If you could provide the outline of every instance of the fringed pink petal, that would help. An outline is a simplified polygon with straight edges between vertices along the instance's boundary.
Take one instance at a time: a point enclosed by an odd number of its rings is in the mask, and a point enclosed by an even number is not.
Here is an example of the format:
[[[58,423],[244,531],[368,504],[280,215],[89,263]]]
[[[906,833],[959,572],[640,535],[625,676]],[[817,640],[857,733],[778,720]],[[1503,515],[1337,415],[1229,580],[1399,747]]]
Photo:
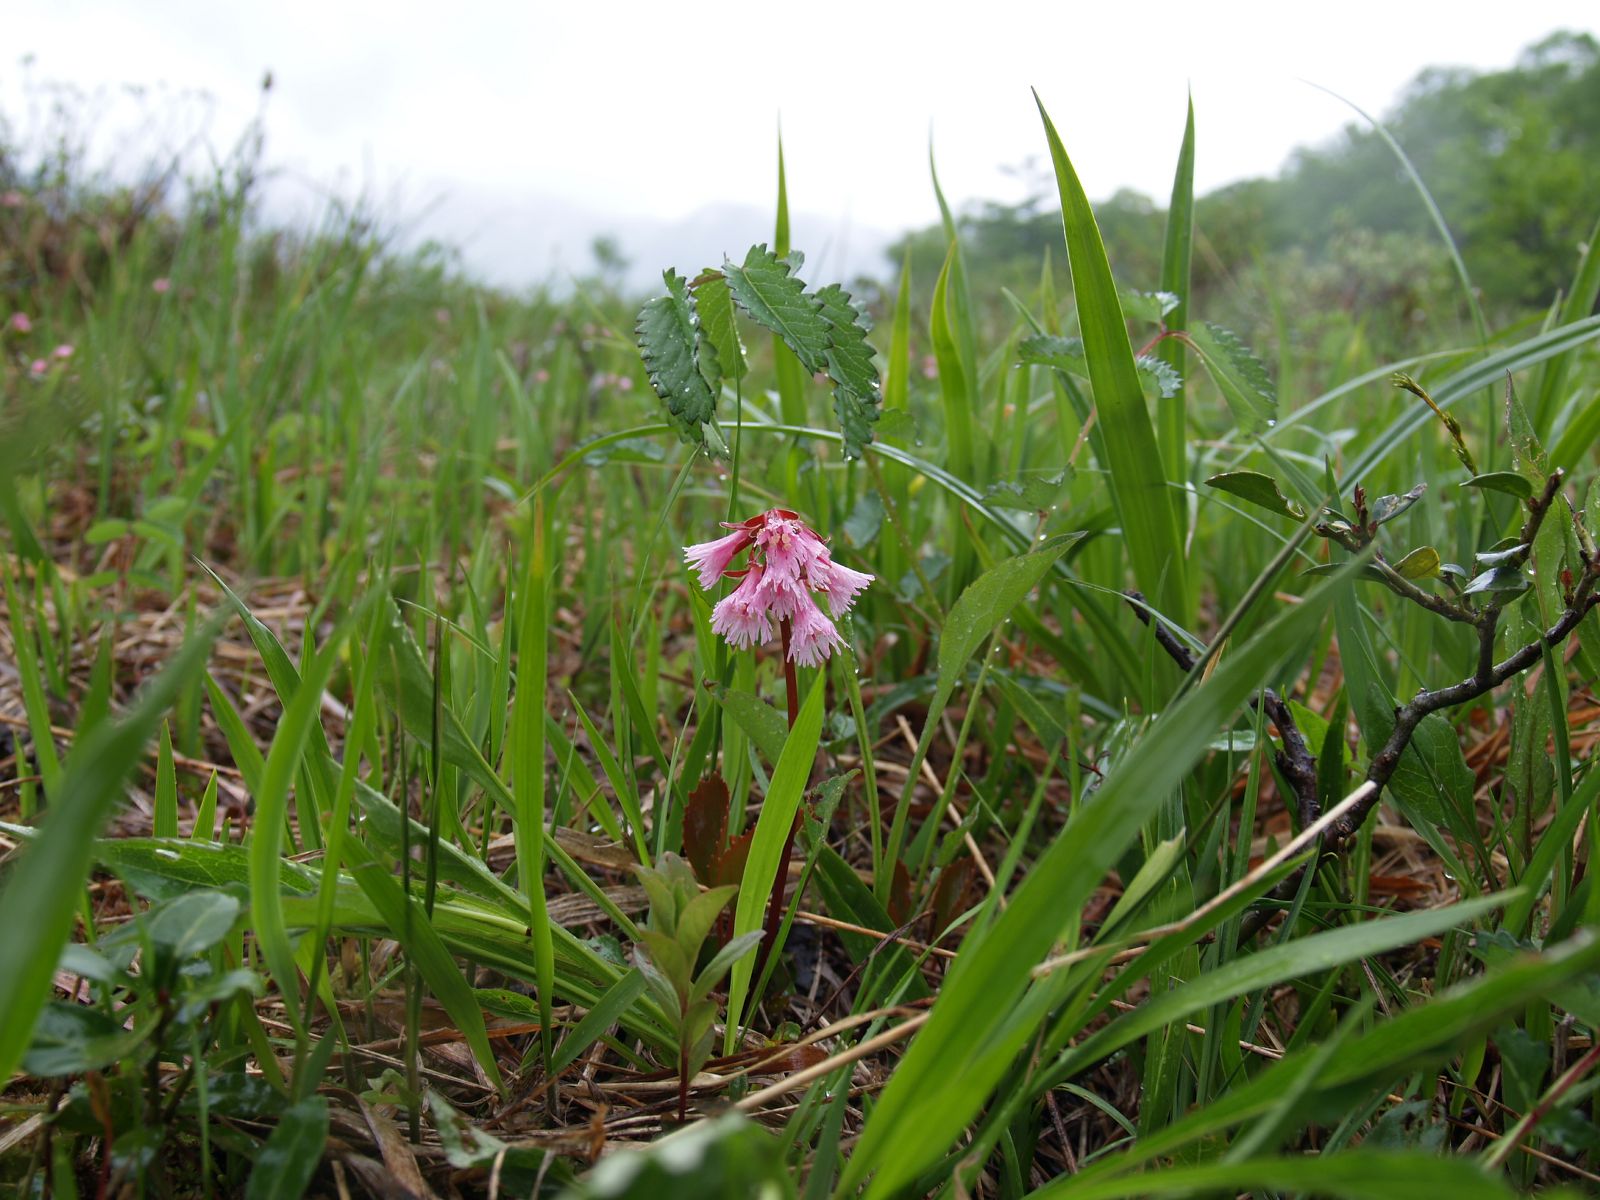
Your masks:
[[[750,546],[754,540],[750,529],[739,528],[724,537],[684,548],[684,561],[699,572],[699,580],[702,588],[708,591],[715,589],[718,580],[730,566],[734,558]]]

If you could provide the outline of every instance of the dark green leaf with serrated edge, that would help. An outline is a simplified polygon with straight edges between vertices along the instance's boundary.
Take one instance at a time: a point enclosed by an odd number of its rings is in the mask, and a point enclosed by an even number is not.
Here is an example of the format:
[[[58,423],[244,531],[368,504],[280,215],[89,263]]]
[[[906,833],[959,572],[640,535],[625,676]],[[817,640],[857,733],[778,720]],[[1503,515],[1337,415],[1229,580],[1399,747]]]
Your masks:
[[[1069,475],[1069,471],[1065,469],[1055,473],[1030,475],[1016,481],[999,481],[986,490],[984,500],[992,507],[1035,512],[1048,510],[1055,504]]]
[[[1246,470],[1240,470],[1214,475],[1206,480],[1207,485],[1229,493],[1274,513],[1303,521],[1307,514],[1303,507],[1284,495],[1276,480],[1264,473]]]
[[[1526,477],[1516,471],[1497,471],[1478,475],[1459,484],[1463,487],[1470,487],[1501,492],[1523,499],[1531,498],[1533,491],[1532,485]]]
[[[706,351],[714,354],[721,375],[732,380],[742,379],[748,372],[748,364],[738,334],[732,297],[726,279],[720,271],[708,270],[691,283],[695,310]]]
[[[809,373],[818,374],[828,372],[827,352],[831,344],[830,327],[820,299],[807,293],[803,282],[792,273],[792,260],[779,259],[763,244],[750,248],[743,265],[725,262],[722,272],[735,302],[756,322],[779,336]]]
[[[854,306],[848,293],[838,284],[829,284],[815,293],[828,327],[830,340],[825,355],[829,375],[835,384],[835,408],[844,436],[844,453],[847,458],[858,458],[873,438],[872,424],[877,420],[881,401],[878,373],[873,361],[874,351],[866,339],[868,329],[864,317]]]
[[[1134,320],[1158,323],[1181,303],[1180,297],[1169,291],[1143,291],[1119,287],[1118,292],[1125,317]]]
[[[1402,495],[1383,495],[1373,502],[1370,511],[1370,520],[1375,525],[1381,525],[1399,516],[1419,500],[1426,489],[1426,483],[1417,485]]]
[[[1018,345],[1018,361],[1025,365],[1043,365],[1081,375],[1087,375],[1087,365],[1082,340],[1078,338],[1048,335],[1038,335],[1023,339]]]
[[[1237,336],[1223,327],[1204,322],[1190,329],[1188,335],[1229,406],[1236,421],[1248,428],[1275,419],[1277,400],[1275,388],[1265,366]]]
[[[702,426],[714,418],[716,394],[702,372],[699,329],[692,300],[685,281],[669,269],[663,275],[669,294],[649,300],[640,310],[635,333],[650,383],[665,404],[682,440],[703,443],[706,438]]]
[[[1140,355],[1135,360],[1135,366],[1146,379],[1154,384],[1155,389],[1161,398],[1170,398],[1178,394],[1184,382],[1178,371],[1165,361],[1150,355]]]

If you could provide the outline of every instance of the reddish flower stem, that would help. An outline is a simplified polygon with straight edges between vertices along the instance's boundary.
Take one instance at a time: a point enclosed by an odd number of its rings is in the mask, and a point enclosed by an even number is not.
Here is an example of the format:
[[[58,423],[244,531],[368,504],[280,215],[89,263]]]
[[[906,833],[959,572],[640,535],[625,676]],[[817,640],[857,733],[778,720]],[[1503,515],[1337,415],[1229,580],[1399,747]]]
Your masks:
[[[801,823],[801,815],[797,813],[786,840],[780,859],[778,872],[770,896],[762,940],[759,947],[752,977],[759,984],[767,960],[774,949],[782,921],[787,878],[797,836]],[[790,655],[792,624],[790,619],[784,617],[780,624],[783,661],[786,689],[788,724],[791,731],[798,720],[799,704],[797,673]]]

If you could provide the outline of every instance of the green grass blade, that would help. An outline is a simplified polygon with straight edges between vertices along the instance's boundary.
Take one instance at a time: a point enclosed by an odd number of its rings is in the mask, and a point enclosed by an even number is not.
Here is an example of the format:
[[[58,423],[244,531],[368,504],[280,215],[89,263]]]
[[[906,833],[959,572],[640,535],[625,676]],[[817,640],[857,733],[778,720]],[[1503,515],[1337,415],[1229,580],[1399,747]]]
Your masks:
[[[1181,530],[1172,502],[1111,269],[1091,206],[1051,120],[1036,95],[1056,175],[1079,320],[1096,407],[1109,461],[1105,464],[1135,577],[1142,591],[1170,615],[1187,625],[1189,607]]]
[[[1195,142],[1193,97],[1188,101],[1185,131],[1175,172],[1167,217],[1161,272],[1161,289],[1179,297],[1179,303],[1165,316],[1164,323],[1168,331],[1186,330],[1191,290],[1195,207],[1194,184]],[[1181,485],[1188,476],[1186,386],[1181,381],[1171,396],[1159,396],[1157,405],[1159,437],[1167,479]],[[1156,348],[1156,357],[1171,366],[1182,381],[1186,368],[1184,342],[1179,338],[1164,338]],[[1183,491],[1173,491],[1173,502],[1181,530],[1186,520],[1186,498]]]
[[[534,504],[532,548],[525,577],[518,632],[519,644],[510,749],[513,765],[513,791],[516,809],[515,837],[519,885],[530,909],[544,1065],[548,1074],[553,1044],[552,991],[554,984],[554,954],[544,886],[545,776],[545,721],[548,662],[546,531],[542,498]]]
[[[891,1195],[911,1182],[954,1142],[996,1084],[1006,1056],[987,1043],[994,1013],[1012,1011],[1029,987],[1031,971],[1073,922],[1092,889],[1208,746],[1222,719],[1235,711],[1323,616],[1348,581],[1345,573],[1274,618],[1248,643],[1231,654],[1207,681],[1166,711],[1137,749],[1109,774],[1092,804],[1080,808],[1011,896],[1008,907],[983,933],[976,945],[963,945],[925,1028],[918,1034],[880,1098],[845,1169],[841,1191],[850,1191],[873,1175],[870,1195]],[[1017,1049],[1030,1032],[1022,1027],[1012,1034]],[[982,1075],[973,1068],[980,1060],[986,1065]]]
[[[819,675],[802,703],[798,718],[786,740],[758,818],[740,886],[734,914],[732,938],[760,929],[771,890],[784,884],[777,877],[782,848],[786,843],[814,764],[822,727],[825,675]],[[735,963],[730,978],[724,1053],[732,1053],[751,982],[754,958],[747,956]]]
[[[100,723],[74,746],[63,767],[62,778],[38,837],[9,870],[0,895],[0,927],[8,931],[0,941],[0,1079],[9,1079],[29,1043],[37,1017],[48,996],[62,945],[68,940],[94,853],[94,842],[160,720],[186,684],[202,670],[217,632],[212,624],[190,640],[148,687],[125,719]]]

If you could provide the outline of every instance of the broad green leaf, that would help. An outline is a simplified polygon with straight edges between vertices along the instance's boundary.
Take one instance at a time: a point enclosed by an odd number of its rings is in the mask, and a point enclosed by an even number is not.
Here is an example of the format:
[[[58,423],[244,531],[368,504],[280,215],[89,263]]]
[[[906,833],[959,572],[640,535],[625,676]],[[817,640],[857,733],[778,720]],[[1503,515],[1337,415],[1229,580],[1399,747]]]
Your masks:
[[[1089,201],[1049,116],[1035,94],[1050,151],[1061,202],[1064,231],[1095,406],[1103,436],[1112,493],[1138,585],[1157,607],[1179,621],[1187,621],[1189,602],[1182,531],[1171,497],[1106,253]]]
[[[1426,483],[1417,485],[1402,495],[1381,495],[1370,505],[1369,518],[1372,524],[1379,526],[1398,517],[1418,501],[1426,489]]]
[[[82,1074],[103,1069],[132,1053],[153,1031],[153,1019],[140,1020],[132,1029],[125,1028],[122,1019],[114,1020],[98,1009],[75,1003],[50,1002],[40,1014],[29,1046],[22,1060],[22,1068],[29,1075],[47,1078]]]
[[[763,754],[769,763],[775,764],[779,759],[788,734],[785,717],[772,706],[754,694],[717,685],[713,689],[713,696]]]
[[[1232,332],[1220,326],[1204,322],[1189,330],[1190,343],[1197,351],[1228,405],[1236,422],[1245,429],[1259,429],[1275,421],[1277,399],[1275,388],[1265,367],[1249,348]]]
[[[714,1197],[749,1197],[755,1200],[792,1200],[796,1192],[779,1142],[771,1133],[738,1113],[731,1112],[711,1120],[700,1121],[639,1149],[620,1149],[605,1156],[592,1171],[559,1195],[559,1200],[708,1200]]]
[[[179,961],[204,952],[222,940],[230,931],[241,910],[240,901],[233,895],[215,891],[193,891],[166,903],[150,915],[147,924],[148,934],[153,943],[164,948]]]
[[[1079,539],[1074,535],[1064,535],[1040,546],[1037,550],[1001,561],[984,573],[964,590],[947,615],[941,635],[937,659],[939,692],[948,695],[986,639],[1039,582],[1066,550]]]
[[[640,310],[635,333],[650,383],[666,405],[671,420],[683,441],[705,444],[704,425],[714,419],[716,400],[715,381],[705,378],[700,353],[700,329],[695,316],[694,301],[684,280],[669,269],[663,274],[669,294],[649,300]]]
[[[1306,518],[1307,512],[1301,505],[1285,496],[1276,480],[1264,473],[1248,470],[1238,470],[1214,475],[1206,480],[1207,485],[1229,493],[1276,514],[1300,521]]]
[[[1436,576],[1440,573],[1441,559],[1437,550],[1432,547],[1419,547],[1409,552],[1392,567],[1396,573],[1407,579],[1414,580]]]
[[[1491,567],[1473,578],[1463,589],[1462,595],[1485,594],[1494,596],[1497,603],[1507,603],[1509,598],[1522,594],[1532,586],[1532,581],[1520,566],[1500,565]]]
[[[1461,483],[1460,487],[1469,487],[1500,492],[1526,500],[1533,496],[1533,487],[1529,479],[1517,471],[1498,471],[1478,475]]]
[[[245,1191],[246,1200],[296,1200],[303,1195],[320,1164],[329,1129],[328,1101],[320,1095],[313,1095],[286,1108],[258,1156]]]

